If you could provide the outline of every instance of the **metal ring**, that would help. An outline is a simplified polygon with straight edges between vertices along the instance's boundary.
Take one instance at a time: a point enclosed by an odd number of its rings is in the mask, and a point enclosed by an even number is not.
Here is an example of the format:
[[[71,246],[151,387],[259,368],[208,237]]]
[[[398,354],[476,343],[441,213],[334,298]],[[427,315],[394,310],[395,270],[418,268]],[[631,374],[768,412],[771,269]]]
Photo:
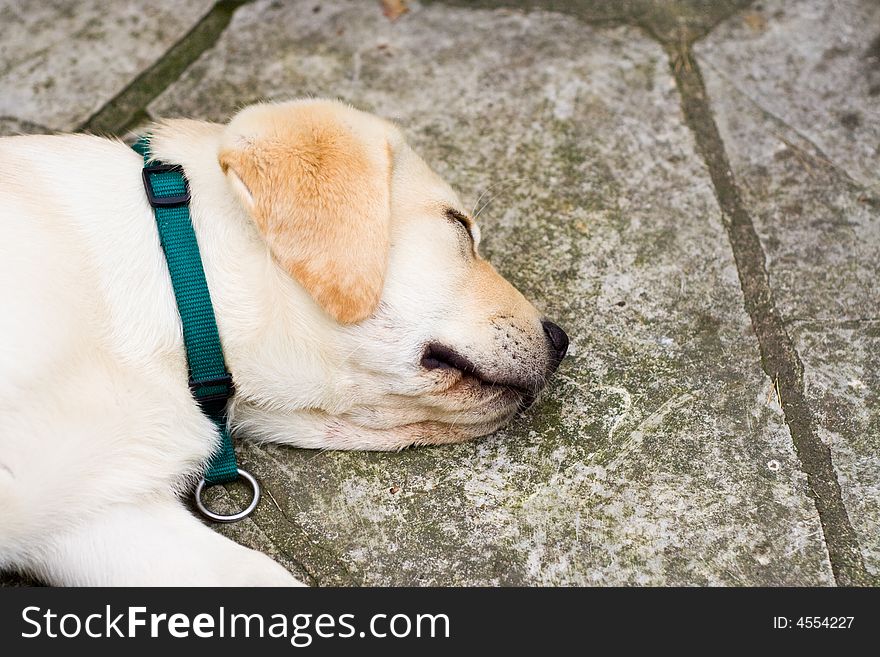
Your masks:
[[[249,505],[243,510],[237,513],[229,515],[220,515],[209,510],[204,504],[202,500],[202,493],[208,485],[203,477],[197,485],[194,494],[194,498],[196,506],[201,514],[210,519],[217,522],[227,523],[236,522],[250,515],[257,506],[261,495],[261,489],[256,479],[249,473],[242,469],[237,469],[238,476],[250,483],[253,491],[253,497]]]

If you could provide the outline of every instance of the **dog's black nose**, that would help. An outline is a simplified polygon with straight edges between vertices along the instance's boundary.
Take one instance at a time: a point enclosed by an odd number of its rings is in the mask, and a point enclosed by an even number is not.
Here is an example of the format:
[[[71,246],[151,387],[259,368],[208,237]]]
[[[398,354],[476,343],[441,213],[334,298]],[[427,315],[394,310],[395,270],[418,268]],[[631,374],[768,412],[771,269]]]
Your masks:
[[[555,371],[559,364],[566,354],[569,344],[569,338],[562,328],[550,321],[542,321],[542,325],[544,332],[547,337],[549,345],[551,357],[550,372]]]

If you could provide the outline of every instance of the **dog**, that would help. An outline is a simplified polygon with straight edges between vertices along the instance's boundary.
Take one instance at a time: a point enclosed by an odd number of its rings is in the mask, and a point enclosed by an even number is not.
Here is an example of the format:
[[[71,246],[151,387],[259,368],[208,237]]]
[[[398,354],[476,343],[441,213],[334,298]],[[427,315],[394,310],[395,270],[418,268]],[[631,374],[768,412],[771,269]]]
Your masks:
[[[184,119],[159,121],[149,129],[154,158],[182,166],[191,189],[191,213],[226,359],[237,388],[227,410],[234,435],[305,448],[396,451],[410,446],[456,443],[492,433],[533,401],[567,352],[568,336],[540,313],[479,254],[480,230],[455,193],[406,143],[400,128],[335,100],[307,99],[247,106],[225,125]],[[180,318],[152,211],[141,180],[142,158],[120,141],[89,135],[35,135],[0,138],[0,566],[57,585],[295,585],[300,583],[269,557],[239,545],[202,524],[181,502],[219,441],[217,430],[190,393]]]

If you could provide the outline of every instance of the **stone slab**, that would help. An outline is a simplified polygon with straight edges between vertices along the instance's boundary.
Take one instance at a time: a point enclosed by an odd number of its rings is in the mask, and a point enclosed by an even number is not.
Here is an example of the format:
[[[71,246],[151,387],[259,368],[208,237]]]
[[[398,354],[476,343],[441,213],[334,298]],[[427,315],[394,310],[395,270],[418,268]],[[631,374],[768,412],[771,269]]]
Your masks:
[[[808,140],[820,155],[860,184],[880,189],[880,4],[874,0],[770,0],[754,4],[749,10],[726,20],[695,48],[705,69],[725,79],[769,114],[790,126]]]
[[[859,538],[867,571],[880,576],[880,299],[880,196],[875,185],[880,164],[876,152],[880,130],[876,117],[877,96],[867,79],[878,72],[880,61],[873,62],[873,72],[867,69],[871,40],[880,34],[880,5],[849,0],[831,3],[818,0],[798,3],[764,2],[755,11],[760,33],[749,35],[753,28],[736,16],[696,48],[711,102],[731,164],[766,253],[775,300],[802,361],[807,398],[816,413],[820,438],[830,446],[849,517]],[[841,112],[858,112],[864,121],[848,128],[840,123]],[[801,71],[804,85],[791,78],[791,71]]]
[[[108,2],[104,0],[25,2],[18,0],[0,0],[0,24],[3,30],[0,51],[0,135],[37,131],[73,131],[158,59],[208,12],[214,3],[210,0],[179,2],[172,0],[154,0],[148,3],[131,0]]]

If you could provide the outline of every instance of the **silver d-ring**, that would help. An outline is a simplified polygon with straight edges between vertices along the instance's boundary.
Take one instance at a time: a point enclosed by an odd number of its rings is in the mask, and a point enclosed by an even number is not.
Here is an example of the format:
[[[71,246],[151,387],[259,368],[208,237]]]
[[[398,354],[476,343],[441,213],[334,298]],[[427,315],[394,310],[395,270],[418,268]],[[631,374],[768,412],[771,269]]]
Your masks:
[[[257,506],[259,502],[261,494],[261,489],[256,479],[249,473],[242,469],[238,469],[237,472],[240,478],[244,479],[251,485],[253,492],[253,498],[247,507],[243,510],[237,513],[229,515],[223,515],[210,511],[203,502],[202,498],[202,494],[207,485],[203,477],[197,484],[194,494],[195,503],[200,513],[206,517],[216,522],[229,523],[238,521],[250,515]]]

